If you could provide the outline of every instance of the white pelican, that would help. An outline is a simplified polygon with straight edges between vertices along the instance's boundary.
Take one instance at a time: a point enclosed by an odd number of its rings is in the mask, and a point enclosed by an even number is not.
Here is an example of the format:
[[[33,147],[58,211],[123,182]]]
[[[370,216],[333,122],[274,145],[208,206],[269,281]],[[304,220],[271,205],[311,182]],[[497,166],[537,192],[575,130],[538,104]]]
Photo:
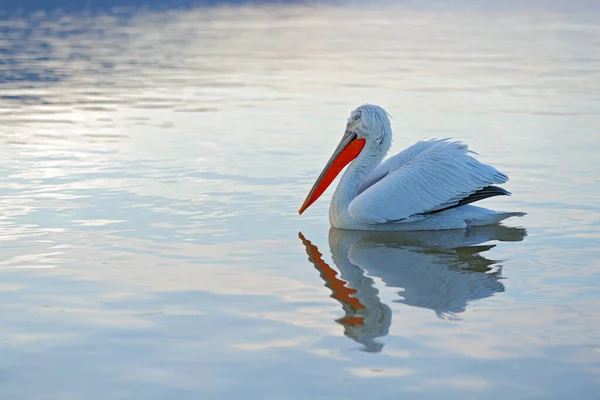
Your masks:
[[[494,168],[484,164],[472,157],[472,153],[464,143],[442,139],[436,139],[418,142],[383,162],[383,158],[391,147],[392,135],[391,127],[387,112],[379,106],[366,104],[352,111],[347,123],[345,134],[308,194],[298,214],[301,214],[318,199],[345,166],[350,163],[339,183],[330,203],[329,218],[332,227],[340,229],[365,230],[427,230],[456,229],[493,224],[512,216],[524,216],[523,212],[499,212],[467,204],[498,195],[511,195],[507,190],[493,185],[505,183],[509,178]]]

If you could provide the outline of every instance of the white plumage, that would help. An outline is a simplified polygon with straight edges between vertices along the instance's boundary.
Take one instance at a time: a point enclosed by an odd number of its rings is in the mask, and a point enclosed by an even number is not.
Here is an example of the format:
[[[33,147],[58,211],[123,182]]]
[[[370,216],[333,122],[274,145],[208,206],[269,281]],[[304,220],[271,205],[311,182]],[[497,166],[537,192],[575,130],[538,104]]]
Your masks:
[[[505,190],[492,185],[505,183],[509,178],[493,167],[482,163],[473,157],[474,153],[465,144],[447,139],[437,139],[418,142],[383,162],[383,158],[391,146],[391,128],[387,114],[380,106],[364,105],[353,111],[350,116],[344,137],[326,168],[313,187],[301,212],[320,195],[318,185],[326,186],[330,183],[326,171],[352,142],[359,142],[363,146],[345,172],[332,198],[330,209],[330,222],[333,227],[344,229],[377,230],[412,230],[451,229],[496,223],[511,216],[523,216],[521,212],[498,212],[466,204],[493,196],[510,194]]]
[[[442,209],[456,204],[462,199],[477,191],[493,184],[506,183],[508,177],[490,166],[481,163],[470,155],[466,145],[445,140],[432,140],[417,143],[387,160],[375,169],[359,186],[359,194],[350,202],[349,209],[351,216],[359,222],[367,224],[384,223],[409,219],[422,214]],[[367,185],[377,179],[371,186]]]

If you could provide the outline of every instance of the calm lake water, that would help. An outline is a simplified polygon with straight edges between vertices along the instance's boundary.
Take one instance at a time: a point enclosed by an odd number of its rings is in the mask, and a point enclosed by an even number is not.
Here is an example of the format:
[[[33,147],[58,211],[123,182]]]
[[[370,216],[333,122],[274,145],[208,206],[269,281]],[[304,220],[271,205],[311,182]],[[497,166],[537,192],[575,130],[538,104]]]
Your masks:
[[[2,21],[0,80],[0,397],[4,399],[396,399],[400,398],[593,399],[600,389],[600,7],[495,7],[389,6],[260,6],[124,11],[5,13]],[[349,111],[366,102],[382,105],[393,116],[394,153],[424,137],[453,137],[466,142],[486,161],[509,175],[512,197],[485,200],[490,208],[529,213],[500,226],[469,230],[392,235],[330,230],[327,215],[331,189],[300,218],[296,211],[342,134]]]

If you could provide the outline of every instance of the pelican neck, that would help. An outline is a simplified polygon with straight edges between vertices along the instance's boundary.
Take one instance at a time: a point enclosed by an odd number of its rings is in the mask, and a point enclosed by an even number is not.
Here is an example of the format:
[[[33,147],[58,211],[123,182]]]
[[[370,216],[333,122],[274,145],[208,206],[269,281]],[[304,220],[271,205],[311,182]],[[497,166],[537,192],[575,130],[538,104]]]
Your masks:
[[[350,227],[347,225],[352,225],[352,218],[349,213],[348,208],[351,201],[357,196],[360,183],[381,163],[385,155],[385,151],[377,151],[377,149],[366,147],[364,151],[360,153],[356,159],[352,161],[343,174],[341,179],[331,199],[329,214],[331,225],[335,227]]]

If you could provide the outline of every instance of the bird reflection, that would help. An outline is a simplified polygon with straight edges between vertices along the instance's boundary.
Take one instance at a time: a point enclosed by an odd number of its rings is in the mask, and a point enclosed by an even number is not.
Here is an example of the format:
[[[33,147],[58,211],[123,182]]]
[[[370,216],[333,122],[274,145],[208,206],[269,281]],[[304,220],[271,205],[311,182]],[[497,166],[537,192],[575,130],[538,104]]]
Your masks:
[[[329,243],[332,259],[340,274],[325,262],[317,247],[299,233],[310,260],[332,293],[331,297],[340,302],[346,315],[336,321],[344,327],[344,334],[364,346],[363,350],[369,352],[380,352],[384,345],[375,339],[387,335],[391,324],[391,308],[381,301],[371,276],[379,278],[389,287],[398,288],[400,297],[393,301],[412,306],[431,309],[442,319],[457,319],[457,315],[465,311],[470,302],[488,297],[505,290],[501,280],[501,266],[498,261],[485,258],[481,254],[493,248],[494,244],[481,244],[490,241],[521,241],[526,235],[526,229],[494,225],[463,230],[407,232],[353,231],[331,228],[329,232]]]

